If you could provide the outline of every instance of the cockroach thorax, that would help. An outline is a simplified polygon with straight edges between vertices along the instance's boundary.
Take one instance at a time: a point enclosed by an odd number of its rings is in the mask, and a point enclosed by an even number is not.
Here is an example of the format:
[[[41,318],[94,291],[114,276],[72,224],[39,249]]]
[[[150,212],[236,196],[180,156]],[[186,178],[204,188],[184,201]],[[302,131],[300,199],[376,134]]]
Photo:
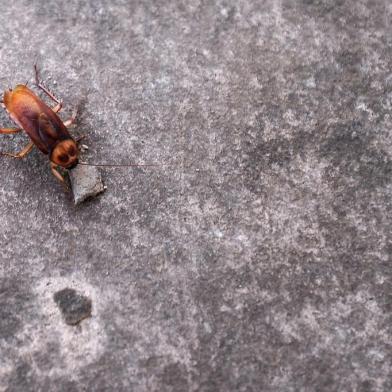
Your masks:
[[[76,142],[72,139],[65,139],[67,140],[60,141],[53,149],[50,155],[50,160],[57,165],[58,165],[67,169],[70,169],[76,166],[78,162],[78,150]]]

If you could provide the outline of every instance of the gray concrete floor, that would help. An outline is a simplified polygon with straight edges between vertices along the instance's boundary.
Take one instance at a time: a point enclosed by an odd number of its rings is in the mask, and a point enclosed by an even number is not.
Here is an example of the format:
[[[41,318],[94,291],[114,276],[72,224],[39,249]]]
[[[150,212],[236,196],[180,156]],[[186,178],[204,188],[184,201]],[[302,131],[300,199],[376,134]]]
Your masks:
[[[76,134],[87,134],[85,160],[97,163],[157,162],[172,164],[150,169],[105,169],[102,173],[108,191],[77,208],[50,173],[47,157],[35,151],[21,162],[0,157],[2,170],[0,193],[0,391],[392,391],[391,319],[392,73],[392,3],[388,0],[319,0],[133,1],[127,0],[15,1],[2,3],[0,18],[0,83],[2,90],[33,79],[32,66],[36,60],[49,87],[65,100],[64,119],[79,105],[80,113]],[[66,324],[53,294],[68,287],[92,301],[92,316],[73,326]],[[26,142],[24,135],[0,137],[0,150],[16,150]],[[5,112],[0,113],[1,124],[12,125]]]

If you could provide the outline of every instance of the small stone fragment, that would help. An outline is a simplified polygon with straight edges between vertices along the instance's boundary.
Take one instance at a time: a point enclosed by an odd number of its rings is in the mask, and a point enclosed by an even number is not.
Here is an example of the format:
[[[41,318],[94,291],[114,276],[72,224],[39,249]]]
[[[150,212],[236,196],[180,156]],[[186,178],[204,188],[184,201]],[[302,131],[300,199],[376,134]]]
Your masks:
[[[92,304],[91,299],[78,293],[74,289],[66,288],[55,293],[53,298],[60,310],[63,316],[65,323],[69,325],[76,325],[82,320],[88,317],[91,317]]]
[[[93,166],[77,165],[75,168],[69,171],[69,175],[72,187],[75,206],[81,203],[87,199],[93,197],[101,193],[105,190],[102,180],[100,172],[97,167]]]

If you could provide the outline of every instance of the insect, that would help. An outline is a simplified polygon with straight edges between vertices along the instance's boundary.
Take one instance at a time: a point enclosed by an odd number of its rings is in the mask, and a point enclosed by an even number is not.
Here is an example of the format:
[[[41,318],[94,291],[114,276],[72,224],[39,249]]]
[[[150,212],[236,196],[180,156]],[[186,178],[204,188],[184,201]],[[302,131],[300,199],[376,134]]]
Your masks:
[[[19,153],[0,152],[0,154],[21,159],[31,152],[34,146],[49,157],[51,170],[54,176],[65,185],[65,181],[58,168],[71,169],[77,165],[79,152],[77,142],[70,134],[67,128],[75,122],[76,117],[76,113],[68,120],[63,122],[58,115],[62,107],[62,103],[40,82],[37,66],[34,65],[36,86],[40,89],[52,100],[57,104],[53,108],[50,107],[25,85],[19,84],[14,89],[10,89],[4,92],[2,105],[6,110],[13,121],[17,124],[18,128],[0,128],[0,134],[14,134],[23,131],[27,133],[31,140]]]
[[[72,169],[78,164],[91,166],[110,167],[126,167],[161,166],[157,164],[94,164],[79,161],[79,152],[77,144],[83,137],[75,139],[69,134],[68,128],[76,121],[76,111],[69,120],[63,122],[58,115],[62,107],[62,102],[55,97],[44,85],[40,80],[38,70],[36,65],[34,65],[36,86],[40,89],[52,100],[57,104],[51,108],[25,85],[19,84],[15,88],[5,91],[1,103],[8,113],[11,119],[17,124],[18,128],[0,128],[0,134],[14,134],[23,131],[27,133],[31,140],[20,152],[16,153],[4,152],[0,152],[0,155],[21,159],[30,153],[35,145],[42,153],[48,155],[52,174],[68,189],[65,181],[58,168],[67,169]]]

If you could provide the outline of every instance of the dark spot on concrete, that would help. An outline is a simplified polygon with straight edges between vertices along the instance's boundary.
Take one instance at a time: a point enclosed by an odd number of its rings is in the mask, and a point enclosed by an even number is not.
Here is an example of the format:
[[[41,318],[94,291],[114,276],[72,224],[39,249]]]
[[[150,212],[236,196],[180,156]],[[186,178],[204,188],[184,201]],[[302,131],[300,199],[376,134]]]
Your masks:
[[[163,363],[168,360],[168,357],[166,356],[152,356],[146,359],[140,360],[140,366],[144,368],[147,368],[153,370],[162,366]]]
[[[319,156],[331,162],[326,172],[326,180],[332,184],[335,188],[341,185],[347,186],[347,181],[351,181],[353,187],[372,191],[377,187],[381,187],[391,182],[392,172],[392,162],[386,153],[380,149],[376,148],[373,143],[373,138],[370,132],[362,122],[355,121],[337,124],[328,131],[328,135],[326,139],[321,145],[319,151]],[[356,182],[352,183],[353,178]]]
[[[0,308],[0,337],[2,338],[6,338],[14,335],[17,330],[19,329],[20,325],[20,321],[16,314],[17,310],[15,309],[11,309],[7,306],[8,307]]]
[[[23,317],[25,314],[24,310],[29,307],[31,307],[31,296],[23,287],[22,283],[14,279],[2,279],[0,282],[0,339],[6,339],[12,337],[19,331],[23,324]]]
[[[170,387],[170,391],[179,392],[188,390],[188,383],[187,378],[186,369],[184,365],[179,363],[173,363],[166,365],[161,376],[162,384],[166,386]]]
[[[59,342],[55,341],[50,341],[45,345],[43,345],[41,349],[33,352],[31,355],[31,358],[36,368],[38,368],[40,372],[48,372],[58,363],[58,359],[61,355]]]
[[[28,392],[32,391],[36,391],[38,390],[34,373],[32,370],[30,365],[26,362],[18,361],[13,371],[10,376],[8,381],[9,391],[24,391]]]
[[[316,138],[311,134],[306,134],[303,132],[300,132],[289,139],[280,138],[256,143],[251,138],[244,139],[243,150],[244,159],[242,163],[244,174],[244,181],[248,189],[255,193],[259,194],[262,190],[262,180],[263,176],[273,173],[278,173],[289,167],[291,161],[298,157],[305,158],[309,145],[313,143]]]
[[[358,392],[370,392],[374,390],[373,385],[373,383],[369,380],[364,380],[359,386]]]
[[[77,293],[74,289],[66,288],[60,291],[59,291],[54,294],[54,300],[60,309],[65,321],[69,325],[75,325],[84,319],[91,316],[92,304],[91,300],[87,297]]]
[[[347,72],[351,72],[354,73],[359,72],[359,67],[360,67],[363,56],[360,50],[355,50],[343,50],[339,52],[335,59],[335,60],[341,68]]]
[[[21,361],[18,360],[8,379],[8,387],[5,391],[16,391],[31,392],[42,391],[65,392],[76,392],[81,390],[75,381],[72,381],[67,378],[61,378],[52,377],[54,378],[45,377],[39,378],[31,366],[29,362]]]

